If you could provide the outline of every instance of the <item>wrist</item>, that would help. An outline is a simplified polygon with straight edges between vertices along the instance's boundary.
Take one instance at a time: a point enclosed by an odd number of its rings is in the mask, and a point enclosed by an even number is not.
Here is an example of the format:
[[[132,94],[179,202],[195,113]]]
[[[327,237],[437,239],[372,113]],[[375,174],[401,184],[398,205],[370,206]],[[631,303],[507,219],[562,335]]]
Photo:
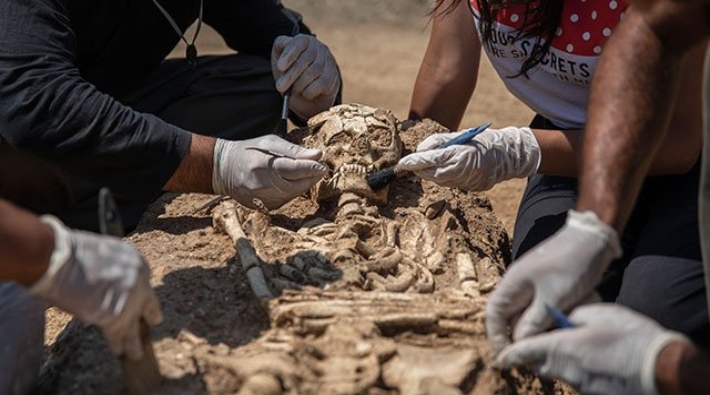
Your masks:
[[[0,198],[0,280],[7,280],[16,282],[25,286],[30,286],[43,276],[46,271],[54,246],[54,240],[51,228],[39,221],[35,215],[17,207],[10,203]]]
[[[212,193],[213,163],[215,143],[216,139],[211,137],[203,136],[193,133],[189,150],[172,176],[164,186],[164,190],[175,192],[189,192]]]
[[[540,166],[542,155],[540,145],[533,131],[528,127],[507,127],[500,130],[503,134],[511,160],[512,169],[514,178],[525,178],[537,173]]]
[[[46,272],[30,287],[30,292],[34,294],[42,294],[51,288],[54,277],[71,258],[72,254],[72,246],[70,232],[57,218],[49,215],[40,216],[40,221],[51,229],[53,236],[53,249],[47,265]]]
[[[230,141],[222,139],[217,139],[214,146],[213,153],[213,167],[211,181],[211,185],[213,193],[226,196],[230,195],[225,184],[226,175],[224,173],[227,169],[222,166],[222,162],[225,150]]]
[[[683,395],[683,384],[681,380],[681,368],[685,359],[692,360],[698,351],[693,345],[686,341],[674,341],[669,343],[659,352],[654,370],[655,381],[659,394],[664,395]]]
[[[588,211],[582,212],[573,209],[569,210],[566,225],[572,228],[575,228],[588,234],[595,235],[601,245],[603,245],[610,253],[612,259],[619,258],[622,254],[622,250],[617,231],[599,219],[594,211]]]

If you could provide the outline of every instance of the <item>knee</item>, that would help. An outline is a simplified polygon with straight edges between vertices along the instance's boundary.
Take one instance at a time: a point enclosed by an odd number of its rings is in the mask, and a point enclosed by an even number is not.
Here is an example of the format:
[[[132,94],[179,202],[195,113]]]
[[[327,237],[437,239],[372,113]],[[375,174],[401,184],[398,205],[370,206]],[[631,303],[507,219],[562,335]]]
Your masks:
[[[706,338],[710,339],[710,331],[702,265],[699,261],[677,258],[658,256],[646,256],[633,259],[625,271],[617,302],[654,319],[666,328],[678,331],[698,340]]]
[[[513,256],[513,260],[517,260],[528,251],[547,239],[564,226],[568,212],[565,211],[560,213],[551,214],[539,217],[532,220],[525,219],[521,221],[519,220],[520,226],[516,225],[513,241],[513,246],[512,250]]]
[[[0,345],[0,394],[20,395],[28,393],[32,387],[38,375],[43,352],[44,318],[44,306],[39,300],[28,294],[24,288],[13,283],[0,283],[0,337],[2,341]]]

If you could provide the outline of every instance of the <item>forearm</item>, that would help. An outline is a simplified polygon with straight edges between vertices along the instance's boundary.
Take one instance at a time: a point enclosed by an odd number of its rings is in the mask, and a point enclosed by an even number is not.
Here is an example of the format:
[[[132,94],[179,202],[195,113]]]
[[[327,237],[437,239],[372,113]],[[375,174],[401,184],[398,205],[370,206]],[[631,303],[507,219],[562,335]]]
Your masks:
[[[0,280],[7,281],[14,281],[27,286],[34,284],[46,271],[54,246],[54,238],[51,228],[43,223],[34,215],[16,207],[4,200],[0,199]]]
[[[147,201],[155,197],[186,155],[190,141],[189,133],[152,115],[138,112],[98,90],[95,86],[84,79],[75,63],[76,44],[66,4],[50,0],[38,0],[30,3],[19,0],[0,1],[0,12],[3,16],[0,26],[0,136],[11,146],[43,159],[62,171],[96,187],[108,186],[117,197],[135,201]]]
[[[658,356],[655,369],[656,381],[657,386],[661,395],[697,395],[710,393],[710,382],[706,379],[710,373],[710,359],[696,347],[690,343],[684,342],[675,342],[666,346]]]
[[[431,118],[452,130],[458,128],[476,84],[480,57],[480,45],[467,3],[459,0],[454,9],[447,10],[449,3],[445,2],[434,18],[430,40],[415,83],[409,114],[410,119],[418,119]]]
[[[451,130],[458,129],[464,114],[467,105],[475,88],[476,80],[475,75],[469,76],[459,76],[453,75],[435,62],[425,58],[421,66],[415,85],[410,106],[409,119],[420,119],[431,118]]]
[[[585,148],[585,136],[581,130],[544,130],[534,129],[533,131],[541,150],[541,162],[537,173],[548,175],[570,177],[576,177],[580,175],[581,161]],[[697,158],[698,152],[685,143],[674,140],[674,136],[669,134],[658,149],[648,158],[650,165],[647,174],[652,175],[658,175],[679,174],[688,171]],[[621,164],[616,162],[622,158],[615,156],[605,165],[609,173],[619,176],[622,170]],[[615,140],[620,133],[614,133],[607,144],[617,147],[623,143]],[[625,154],[635,154],[636,146],[631,146]],[[695,147],[698,147],[699,142],[695,142]],[[631,143],[625,141],[624,145]]]
[[[592,87],[584,147],[578,211],[594,210],[601,220],[618,230],[622,230],[631,212],[644,178],[650,170],[658,172],[659,167],[674,167],[672,158],[696,160],[699,142],[686,137],[686,149],[677,143],[688,132],[699,132],[699,128],[689,116],[683,117],[692,125],[683,129],[673,127],[665,140],[670,141],[659,151],[670,122],[673,99],[680,83],[679,74],[683,54],[702,37],[691,29],[671,40],[669,32],[681,32],[686,29],[671,23],[700,26],[705,23],[697,20],[700,10],[694,10],[695,17],[679,11],[677,3],[672,3],[670,11],[662,6],[630,10],[607,44],[597,69]],[[683,97],[677,106],[681,112],[687,107],[695,107],[694,97]],[[670,20],[665,22],[657,18]]]
[[[213,165],[213,159],[215,142],[214,138],[193,134],[192,137],[189,152],[185,156],[173,175],[164,186],[164,190],[175,192],[190,192],[213,193],[212,183]]]

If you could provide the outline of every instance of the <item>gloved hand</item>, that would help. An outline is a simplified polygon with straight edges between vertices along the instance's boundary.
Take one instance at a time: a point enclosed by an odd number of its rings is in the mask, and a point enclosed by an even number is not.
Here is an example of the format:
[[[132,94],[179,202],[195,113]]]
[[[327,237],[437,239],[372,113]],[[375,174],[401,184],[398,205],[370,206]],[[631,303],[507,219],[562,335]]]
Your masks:
[[[513,337],[516,341],[542,332],[551,327],[553,322],[545,308],[545,304],[567,311],[583,302],[593,294],[595,289],[612,260],[621,256],[622,252],[616,231],[600,221],[594,212],[581,213],[570,210],[564,227],[548,239],[528,252],[509,268],[487,302],[486,314],[488,338],[494,355],[511,342],[508,328],[516,318],[520,317],[513,331]]]
[[[272,48],[271,62],[277,90],[283,94],[291,87],[290,109],[304,119],[308,118],[331,107],[334,103],[341,84],[340,76],[333,56],[328,47],[312,35],[300,34],[294,37],[284,36],[277,37]]]
[[[125,355],[131,359],[139,359],[143,352],[141,345],[139,327],[140,319],[144,318],[149,325],[156,325],[163,321],[159,302],[152,289],[149,281],[150,270],[136,249],[115,237],[103,236],[67,229],[56,217],[44,216],[40,219],[53,229],[55,245],[47,271],[30,289],[31,293],[72,314],[85,322],[99,326],[102,330],[112,352],[118,355]]]
[[[233,197],[242,205],[256,209],[254,198],[258,199],[269,209],[275,209],[305,192],[328,172],[328,167],[318,161],[322,151],[304,148],[272,135],[239,141],[217,140],[214,151],[214,163],[212,184],[215,193]]]
[[[413,172],[423,179],[433,181],[445,187],[476,191],[486,191],[499,182],[514,178],[523,178],[535,173],[539,166],[541,154],[539,145],[530,128],[507,127],[503,129],[488,129],[477,136],[465,145],[457,145],[442,149],[435,148],[461,134],[463,132],[435,134],[428,137],[418,145],[417,152],[401,158],[398,164],[399,169]]]
[[[611,304],[593,304],[576,308],[569,317],[578,327],[557,330],[516,342],[504,349],[496,359],[495,365],[502,367],[526,365],[544,377],[564,380],[574,386],[583,394],[615,395],[620,394],[652,395],[658,393],[655,382],[655,368],[658,355],[667,344],[674,341],[688,341],[684,336],[667,330],[648,318],[623,307]]]

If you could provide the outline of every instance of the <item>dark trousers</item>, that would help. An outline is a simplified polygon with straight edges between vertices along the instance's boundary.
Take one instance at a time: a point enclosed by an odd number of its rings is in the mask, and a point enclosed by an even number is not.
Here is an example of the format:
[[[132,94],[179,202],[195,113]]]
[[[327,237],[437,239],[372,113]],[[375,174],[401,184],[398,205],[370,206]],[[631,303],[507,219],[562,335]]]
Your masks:
[[[654,319],[665,327],[684,333],[707,349],[710,345],[710,332],[698,227],[698,197],[699,163],[690,172],[680,175],[647,177],[629,222],[620,239],[625,255],[613,263],[597,290],[604,300],[617,302]],[[578,185],[576,178],[535,175],[530,178],[522,199],[515,226],[512,257],[516,259],[539,243],[552,235],[564,225],[568,211],[576,206]],[[535,128],[552,128],[546,120],[537,117],[531,126]]]
[[[137,111],[153,114],[168,122],[194,133],[236,140],[254,137],[271,133],[278,124],[282,100],[280,94],[276,90],[269,60],[253,56],[236,54],[225,56],[212,56],[199,58],[195,68],[191,68],[184,59],[168,60],[138,84],[127,87],[120,92],[112,92],[113,97]],[[94,231],[98,231],[96,187],[82,182],[79,178],[63,173],[49,164],[35,158],[31,154],[14,150],[7,145],[0,143],[0,196],[38,213],[50,213],[58,216],[70,226]],[[118,201],[125,227],[129,230],[134,228],[150,202]]]

